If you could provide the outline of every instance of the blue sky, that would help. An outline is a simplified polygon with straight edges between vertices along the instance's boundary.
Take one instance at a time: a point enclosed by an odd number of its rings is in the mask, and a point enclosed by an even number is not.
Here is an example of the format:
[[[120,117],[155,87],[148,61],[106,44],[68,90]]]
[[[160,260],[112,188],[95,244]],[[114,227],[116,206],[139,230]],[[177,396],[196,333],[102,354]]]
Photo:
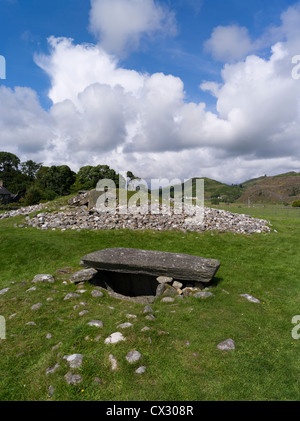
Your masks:
[[[86,164],[108,163],[117,169],[130,169],[145,177],[187,178],[191,176],[207,176],[229,182],[241,182],[249,177],[299,169],[300,158],[293,151],[298,141],[299,107],[298,103],[300,82],[291,79],[291,57],[300,54],[299,32],[300,7],[298,2],[286,0],[253,0],[249,2],[237,0],[75,0],[0,0],[0,54],[6,58],[6,80],[0,80],[0,149],[14,152],[23,159],[32,159],[49,165],[67,163],[75,170]],[[258,111],[257,132],[252,128]],[[284,93],[277,88],[286,84]],[[99,76],[91,71],[99,68]],[[286,107],[292,111],[287,116]]]

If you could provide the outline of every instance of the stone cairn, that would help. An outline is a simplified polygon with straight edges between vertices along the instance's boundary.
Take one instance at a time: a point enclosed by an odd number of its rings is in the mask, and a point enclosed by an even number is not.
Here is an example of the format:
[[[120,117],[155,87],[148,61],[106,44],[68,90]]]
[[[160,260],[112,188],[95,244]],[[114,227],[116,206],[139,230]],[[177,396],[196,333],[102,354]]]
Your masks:
[[[89,196],[86,192],[72,198],[67,205],[55,210],[47,211],[48,204],[44,204],[21,208],[21,209],[0,214],[0,220],[6,218],[13,217],[19,215],[25,215],[25,222],[17,226],[21,228],[28,227],[32,227],[43,230],[108,230],[115,229],[150,230],[161,231],[165,230],[192,231],[201,232],[211,230],[215,230],[221,232],[230,232],[242,234],[265,233],[270,232],[270,222],[262,219],[254,218],[244,214],[238,214],[223,210],[205,207],[203,209],[203,218],[199,219],[195,211],[195,207],[186,205],[183,213],[175,214],[170,207],[158,205],[156,210],[151,207],[151,214],[145,207],[141,206],[137,212],[129,213],[120,212],[122,208],[117,208],[116,212],[100,211],[97,208],[89,206]]]

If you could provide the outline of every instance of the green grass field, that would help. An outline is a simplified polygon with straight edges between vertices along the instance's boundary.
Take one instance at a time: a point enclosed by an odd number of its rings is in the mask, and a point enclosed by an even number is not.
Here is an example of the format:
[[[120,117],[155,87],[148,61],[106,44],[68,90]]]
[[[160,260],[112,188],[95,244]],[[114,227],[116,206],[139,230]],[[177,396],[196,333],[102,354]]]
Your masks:
[[[300,340],[292,338],[292,317],[300,313],[299,273],[300,219],[298,215],[287,217],[284,212],[270,215],[273,231],[269,234],[242,235],[212,232],[198,233],[135,231],[43,231],[32,229],[14,228],[14,223],[22,223],[23,217],[0,220],[0,251],[1,255],[0,288],[11,288],[6,294],[0,296],[0,314],[6,320],[6,339],[0,340],[0,401],[209,401],[237,400],[244,401],[297,401],[300,397]],[[170,303],[155,302],[152,306],[156,320],[145,320],[144,305],[112,299],[105,292],[103,298],[91,297],[94,286],[87,284],[81,297],[65,301],[65,294],[78,291],[76,284],[63,284],[64,277],[56,275],[56,270],[67,266],[78,271],[81,257],[90,252],[108,247],[127,247],[185,253],[219,259],[221,263],[212,291],[215,297],[201,300],[192,297]],[[105,345],[103,340],[113,332],[118,331],[117,325],[128,320],[134,325],[122,331],[127,341],[112,345]],[[48,272],[56,277],[56,283],[36,285],[36,291],[28,292],[34,275]],[[63,356],[81,352],[84,357],[82,368],[70,369]],[[230,337],[235,341],[236,349],[232,351],[219,351],[216,344]],[[69,371],[80,374],[83,381],[78,385],[68,385],[63,375]],[[139,350],[143,359],[131,366],[124,357],[131,350]],[[248,293],[261,300],[261,304],[251,303],[238,294]],[[114,355],[118,362],[118,370],[112,373],[108,354]],[[103,328],[99,329],[86,325],[90,320],[103,320]],[[135,369],[141,365],[147,366],[145,374],[136,374]],[[47,375],[46,370],[58,363],[58,371]],[[43,303],[39,310],[31,310],[32,304]],[[54,386],[53,396],[49,397],[48,386]],[[246,208],[236,207],[237,212],[248,213]],[[82,317],[78,313],[84,309],[90,311]],[[136,315],[136,319],[127,319],[128,313]],[[149,331],[140,331],[145,326],[151,327]],[[48,333],[52,334],[52,339],[45,339]],[[26,325],[32,320],[37,325]],[[100,333],[101,339],[94,340]],[[60,343],[57,349],[51,348]]]

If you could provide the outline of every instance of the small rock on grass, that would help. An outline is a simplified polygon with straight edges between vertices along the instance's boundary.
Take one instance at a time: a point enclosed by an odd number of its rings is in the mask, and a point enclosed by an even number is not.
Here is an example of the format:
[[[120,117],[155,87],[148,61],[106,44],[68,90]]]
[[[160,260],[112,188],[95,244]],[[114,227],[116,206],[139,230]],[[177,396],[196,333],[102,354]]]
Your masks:
[[[110,353],[109,358],[111,365],[111,369],[112,371],[116,371],[118,367],[116,358],[111,354]]]
[[[142,354],[138,351],[135,350],[131,351],[126,355],[126,360],[131,364],[132,364],[138,361],[142,358]]]
[[[144,366],[142,366],[137,369],[135,371],[136,374],[142,374],[146,372],[146,367]]]
[[[80,295],[75,293],[68,293],[64,298],[64,300],[68,300],[72,298],[80,297]]]
[[[101,291],[97,290],[93,290],[91,293],[92,296],[95,297],[103,297],[104,295]]]
[[[58,364],[56,364],[52,367],[50,367],[46,369],[46,375],[54,373],[59,367],[60,369],[60,365]]]
[[[31,310],[37,310],[42,307],[42,303],[36,303],[38,304],[34,304],[31,308]]]
[[[245,298],[249,301],[255,303],[260,303],[260,300],[248,294],[240,294],[240,296]]]
[[[133,325],[133,324],[129,322],[125,322],[125,323],[120,324],[116,327],[119,328],[125,328],[132,327]]]
[[[70,372],[69,372],[64,376],[68,384],[73,385],[74,385],[78,384],[82,382],[82,377],[78,374],[73,374]]]
[[[123,333],[117,332],[113,332],[109,337],[105,339],[104,343],[107,344],[113,344],[117,343],[121,341],[125,341],[127,339],[121,334]]]
[[[234,350],[235,348],[235,342],[231,339],[230,338],[223,341],[217,345],[218,349],[224,351]]]
[[[10,290],[10,288],[7,288],[0,290],[0,295],[3,295]]]
[[[82,366],[83,359],[83,355],[81,354],[73,354],[71,355],[67,355],[62,358],[66,359],[69,364],[71,368],[78,368]]]
[[[206,291],[202,291],[198,292],[197,291],[194,295],[193,293],[193,297],[203,299],[207,299],[205,298],[211,297],[213,298],[214,296],[215,295],[210,292]]]
[[[103,322],[100,320],[93,320],[89,322],[88,323],[89,326],[93,326],[101,328],[103,327]]]
[[[174,302],[175,299],[172,297],[165,297],[161,299],[161,302]]]
[[[34,283],[54,283],[55,281],[54,277],[52,275],[48,274],[37,274],[32,281]]]

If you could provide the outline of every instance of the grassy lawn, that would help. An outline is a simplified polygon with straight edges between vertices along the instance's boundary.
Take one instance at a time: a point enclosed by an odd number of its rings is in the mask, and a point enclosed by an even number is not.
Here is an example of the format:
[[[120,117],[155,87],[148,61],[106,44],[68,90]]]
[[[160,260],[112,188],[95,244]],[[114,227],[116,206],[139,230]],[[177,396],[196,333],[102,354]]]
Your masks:
[[[300,313],[299,262],[300,238],[300,219],[298,215],[287,217],[279,212],[269,218],[276,232],[248,236],[213,232],[197,233],[137,231],[43,231],[32,229],[13,228],[15,223],[22,223],[23,217],[0,220],[0,251],[1,255],[0,288],[11,288],[6,294],[0,296],[0,314],[6,319],[6,339],[0,340],[0,400],[56,401],[207,401],[240,400],[273,401],[300,400],[300,341],[292,338],[292,317]],[[68,267],[78,271],[81,257],[90,252],[108,247],[131,247],[191,254],[219,259],[221,263],[212,291],[215,297],[201,300],[192,297],[170,303],[156,301],[153,305],[155,320],[145,320],[144,306],[111,298],[105,292],[102,298],[92,297],[93,285],[87,284],[79,298],[64,300],[66,293],[77,292],[77,285],[62,282],[66,279],[56,273],[57,269]],[[119,330],[118,324],[130,321],[134,326],[121,330],[127,341],[112,345],[104,345],[104,339],[112,333]],[[48,272],[56,277],[56,284],[40,284],[35,291],[29,291],[34,275]],[[63,356],[75,353],[84,354],[82,368],[70,369]],[[216,344],[230,337],[235,341],[236,349],[232,351],[219,351]],[[82,384],[69,386],[64,377],[68,371],[82,375]],[[131,350],[139,350],[143,359],[131,366],[124,357]],[[261,300],[261,304],[251,303],[238,294],[248,293]],[[118,370],[112,373],[109,358],[110,353],[118,360]],[[103,321],[103,328],[90,327],[87,323],[95,319]],[[58,363],[59,367],[53,374],[46,374],[46,369]],[[136,374],[135,369],[141,365],[147,366],[145,374]],[[43,303],[39,310],[31,310],[32,304]],[[53,397],[48,396],[49,385],[54,387]],[[84,309],[90,311],[82,317],[78,313]],[[235,208],[237,212],[247,213],[247,209]],[[135,319],[128,319],[128,314],[137,315]],[[45,339],[48,333],[52,334],[51,339]],[[150,330],[140,331],[146,325]],[[36,325],[26,325],[33,320]]]

